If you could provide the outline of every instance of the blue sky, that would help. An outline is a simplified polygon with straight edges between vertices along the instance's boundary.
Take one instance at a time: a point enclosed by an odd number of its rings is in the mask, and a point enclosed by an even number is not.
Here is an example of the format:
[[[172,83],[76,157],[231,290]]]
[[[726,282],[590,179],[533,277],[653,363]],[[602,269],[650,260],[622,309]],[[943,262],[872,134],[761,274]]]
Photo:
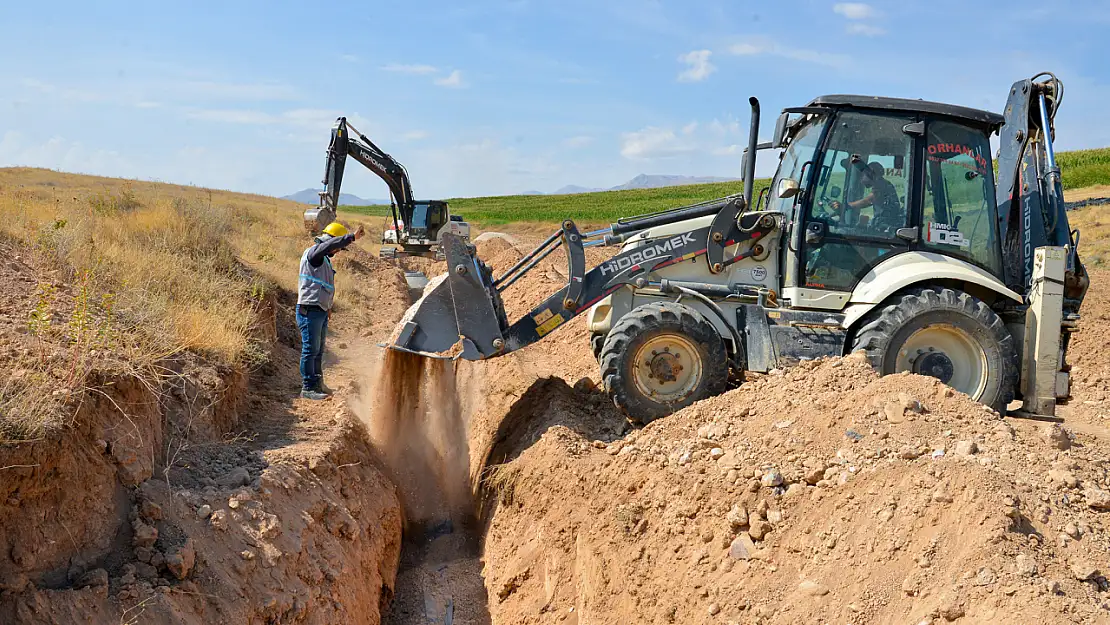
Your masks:
[[[1056,71],[1068,88],[1058,122],[1059,149],[1110,146],[1110,127],[1104,115],[1110,92],[1110,3],[1082,0],[987,2],[944,0],[857,3],[710,1],[559,0],[288,3],[284,2],[6,2],[0,5],[0,165],[27,165],[281,195],[320,184],[330,125],[341,114],[407,166],[418,198],[435,198],[553,190],[567,184],[608,187],[642,173],[737,176],[748,123],[747,97],[755,94],[764,104],[763,136],[769,134],[777,111],[825,93],[862,93],[938,100],[1001,111],[1010,83],[1043,70]],[[367,197],[386,197],[386,186],[364,169],[351,167],[343,190]],[[773,158],[764,158],[760,173],[773,171]]]

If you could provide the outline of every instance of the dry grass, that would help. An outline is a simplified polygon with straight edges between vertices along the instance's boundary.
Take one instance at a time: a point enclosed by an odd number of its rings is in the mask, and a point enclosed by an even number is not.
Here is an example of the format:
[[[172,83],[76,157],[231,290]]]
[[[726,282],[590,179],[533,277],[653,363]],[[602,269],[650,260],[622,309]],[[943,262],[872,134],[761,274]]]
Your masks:
[[[181,186],[85,176],[28,168],[0,169],[0,236],[33,254],[36,267],[60,270],[75,297],[63,312],[68,321],[50,327],[48,310],[55,295],[50,284],[42,286],[42,311],[25,311],[32,335],[64,353],[62,361],[44,356],[20,381],[0,383],[0,422],[6,434],[27,438],[49,426],[57,412],[43,398],[59,387],[69,392],[80,389],[85,373],[106,361],[105,354],[135,371],[158,371],[158,363],[185,350],[219,365],[248,366],[265,357],[265,347],[258,344],[253,326],[259,304],[275,288],[295,290],[298,258],[310,240],[300,224],[303,206],[273,198]]]

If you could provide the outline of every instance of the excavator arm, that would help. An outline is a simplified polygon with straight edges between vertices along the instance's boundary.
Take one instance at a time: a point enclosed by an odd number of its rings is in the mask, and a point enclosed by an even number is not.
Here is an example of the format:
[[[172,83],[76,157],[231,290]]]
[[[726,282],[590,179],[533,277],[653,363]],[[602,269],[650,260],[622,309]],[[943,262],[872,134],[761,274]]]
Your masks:
[[[1033,276],[1035,249],[1046,246],[1066,247],[1068,251],[1065,269],[1065,309],[1076,314],[1090,282],[1077,254],[1078,234],[1070,229],[1063,194],[1060,169],[1056,162],[1054,148],[1054,119],[1063,97],[1063,85],[1053,74],[1047,73],[1013,83],[1004,114],[1005,121],[1001,129],[996,197],[1005,264],[1005,283],[1011,289],[1020,293],[1029,293]]]
[[[324,187],[319,208],[305,212],[306,226],[315,233],[334,220],[338,206],[347,157],[353,158],[384,181],[391,191],[391,208],[395,228],[401,229],[397,222],[409,223],[414,204],[412,189],[407,172],[403,166],[347,122],[346,117],[339,117],[333,127],[327,154],[327,163],[323,181]]]

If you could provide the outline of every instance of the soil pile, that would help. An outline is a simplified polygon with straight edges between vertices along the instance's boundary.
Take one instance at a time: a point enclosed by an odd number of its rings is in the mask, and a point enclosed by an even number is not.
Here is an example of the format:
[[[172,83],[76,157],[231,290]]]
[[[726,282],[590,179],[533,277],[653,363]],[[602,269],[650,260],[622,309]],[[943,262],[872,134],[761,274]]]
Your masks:
[[[493,470],[498,497],[485,542],[486,580],[494,622],[529,623],[571,621],[586,623],[873,622],[1061,622],[1107,620],[1110,538],[1104,525],[1109,503],[1105,442],[1053,426],[1008,420],[929,378],[900,374],[879,379],[860,357],[809,363],[756,380],[722,396],[704,401],[616,441],[595,440],[565,427],[553,426],[533,445],[499,451],[513,460]],[[563,388],[563,405],[590,405],[591,390]]]

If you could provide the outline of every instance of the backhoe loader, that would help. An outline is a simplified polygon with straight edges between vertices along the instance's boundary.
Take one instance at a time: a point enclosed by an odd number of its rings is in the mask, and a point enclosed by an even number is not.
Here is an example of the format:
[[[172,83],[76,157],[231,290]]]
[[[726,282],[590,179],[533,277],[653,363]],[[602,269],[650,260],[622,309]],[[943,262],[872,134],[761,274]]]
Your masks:
[[[459,237],[442,237],[449,274],[411,308],[389,348],[434,357],[460,357],[473,360],[503,356],[540,340],[576,316],[585,313],[605,389],[632,420],[645,423],[727,389],[749,372],[765,372],[801,361],[862,351],[881,375],[905,371],[931,376],[1000,412],[1019,399],[1018,416],[1055,420],[1055,406],[1069,397],[1068,339],[1076,329],[1088,279],[1077,253],[1079,233],[1070,230],[1053,145],[1053,122],[1062,101],[1063,85],[1053,74],[1042,74],[1013,84],[1003,115],[928,101],[831,94],[780,113],[771,142],[757,145],[759,102],[751,97],[751,128],[745,157],[743,193],[709,202],[623,219],[601,230],[581,233],[571,219],[498,278]],[[499,294],[560,246],[567,251],[569,282],[527,315],[509,324]],[[765,149],[781,150],[778,168],[766,193],[753,198],[756,154]],[[587,272],[582,249],[592,245],[620,245],[620,252]],[[996,176],[989,141],[996,132],[1000,142]]]

